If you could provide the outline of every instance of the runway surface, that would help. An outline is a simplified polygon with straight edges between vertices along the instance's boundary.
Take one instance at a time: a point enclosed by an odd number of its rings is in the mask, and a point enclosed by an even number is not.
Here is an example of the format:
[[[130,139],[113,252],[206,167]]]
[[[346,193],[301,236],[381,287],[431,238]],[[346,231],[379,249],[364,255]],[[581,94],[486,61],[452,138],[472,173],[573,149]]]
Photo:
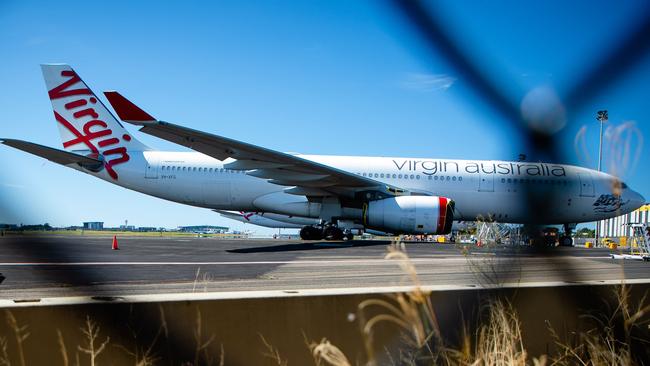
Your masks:
[[[19,299],[70,296],[120,296],[137,294],[279,290],[289,292],[310,289],[347,289],[407,285],[411,284],[396,261],[384,259],[389,241],[355,241],[348,243],[307,242],[278,240],[223,240],[208,238],[177,238],[119,237],[120,251],[111,250],[111,237],[52,237],[8,236],[0,238],[0,271],[6,278],[0,286],[0,299]],[[417,270],[422,285],[443,285],[476,286],[541,282],[577,283],[582,281],[643,280],[650,282],[650,263],[633,261],[615,261],[609,258],[610,251],[605,249],[559,248],[544,252],[535,252],[528,249],[500,249],[472,248],[468,251],[459,245],[424,243],[405,243],[406,250]]]

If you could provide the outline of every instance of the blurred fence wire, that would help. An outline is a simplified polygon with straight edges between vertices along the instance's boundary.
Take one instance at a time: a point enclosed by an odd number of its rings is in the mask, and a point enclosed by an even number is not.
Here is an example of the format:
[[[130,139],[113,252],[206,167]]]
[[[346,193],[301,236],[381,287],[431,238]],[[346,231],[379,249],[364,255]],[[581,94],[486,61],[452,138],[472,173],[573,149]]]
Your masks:
[[[435,3],[415,0],[392,0],[391,4],[397,15],[403,18],[413,30],[415,36],[423,41],[429,57],[425,62],[441,56],[457,72],[458,76],[468,83],[476,94],[494,109],[517,134],[518,144],[526,146],[531,160],[564,161],[566,152],[553,137],[560,125],[576,123],[572,111],[577,111],[601,92],[631,71],[648,56],[650,49],[650,13],[644,8],[645,14],[637,25],[610,50],[602,53],[603,58],[592,63],[584,74],[573,82],[571,88],[559,96],[543,89],[522,95],[522,101],[514,101],[506,95],[505,86],[509,83],[507,75],[498,75],[499,83],[495,83],[473,57],[468,53],[442,24],[440,11]],[[640,158],[643,136],[635,125],[629,122],[620,126],[608,128],[606,134],[611,157],[609,165],[613,171],[624,172],[635,167]],[[153,347],[153,352],[159,355],[168,355],[170,343],[177,349],[173,352],[183,359],[191,359],[195,349],[182,339],[187,334],[170,334],[169,343],[155,342],[160,325],[158,314],[153,314],[148,318],[142,318],[144,333],[149,336],[137,339],[141,347]],[[587,153],[585,138],[586,127],[579,129],[574,142],[576,153],[588,163],[592,160]],[[548,196],[541,197],[530,193],[528,205],[533,212],[543,213],[547,206]],[[110,336],[113,332],[110,327],[116,327],[122,321],[110,313],[96,319]],[[52,262],[75,261],[75,254],[58,251],[53,248],[50,252]],[[98,268],[84,280],[88,283],[102,283],[103,273]],[[16,251],[23,251],[28,261],[31,253],[28,249],[16,247]],[[572,277],[570,268],[562,267],[559,272],[566,271],[568,277]],[[6,202],[0,202],[0,209],[9,210]],[[78,278],[71,279],[72,283],[80,282]],[[59,278],[60,282],[66,282],[66,278]]]

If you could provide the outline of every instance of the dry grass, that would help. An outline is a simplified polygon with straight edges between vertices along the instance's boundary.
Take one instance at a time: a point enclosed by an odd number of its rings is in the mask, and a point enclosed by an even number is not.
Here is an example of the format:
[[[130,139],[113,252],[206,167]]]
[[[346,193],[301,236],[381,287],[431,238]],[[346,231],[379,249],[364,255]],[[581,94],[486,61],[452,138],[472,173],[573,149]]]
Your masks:
[[[88,355],[90,359],[90,365],[95,366],[97,357],[104,351],[106,346],[110,341],[110,337],[107,336],[103,342],[99,343],[97,342],[99,337],[100,327],[87,315],[84,327],[80,328],[86,339],[86,344],[83,346],[79,345],[77,348],[79,351]]]
[[[387,363],[378,360],[374,347],[374,332],[378,324],[387,323],[396,327],[404,335],[402,344],[396,346],[399,358],[395,360],[388,348],[386,352],[389,364],[424,365],[525,365],[532,364],[536,366],[553,365],[638,365],[638,358],[643,359],[644,354],[635,359],[632,344],[647,346],[650,342],[647,338],[650,321],[650,305],[646,304],[646,296],[633,306],[629,303],[630,295],[629,287],[621,286],[616,295],[615,308],[608,317],[584,316],[594,322],[595,326],[587,331],[577,332],[577,343],[563,342],[554,330],[548,327],[559,350],[555,355],[542,355],[537,358],[530,357],[523,341],[520,318],[511,303],[503,299],[489,299],[482,309],[484,321],[477,323],[472,333],[466,324],[462,326],[462,338],[459,345],[453,346],[446,344],[441,334],[429,293],[422,290],[415,267],[399,243],[390,245],[386,259],[396,260],[413,286],[413,290],[383,298],[375,298],[362,301],[358,307],[358,317],[366,348],[369,366]],[[349,365],[349,361],[339,349],[324,338],[320,343],[310,345],[317,366],[325,362],[331,365]],[[635,335],[635,330],[644,330],[646,337]],[[370,316],[365,316],[370,308],[376,311]]]
[[[200,286],[204,287],[203,288],[203,292],[207,292],[208,285],[213,281],[213,277],[207,272],[201,272],[200,267],[198,267],[195,276],[194,283],[193,281],[192,293],[195,293]]]
[[[58,328],[57,330],[57,339],[59,347],[60,352],[61,352],[63,364],[64,366],[68,366],[69,365],[69,361],[67,351],[67,349],[65,345],[64,339],[60,330]]]
[[[6,338],[2,337],[0,337],[0,366],[11,366],[10,358],[9,357],[7,347],[7,342]]]
[[[491,300],[486,306],[486,311],[488,315],[488,319],[484,324],[480,326],[477,332],[475,349],[474,354],[470,356],[473,365],[525,365],[527,357],[522,340],[521,325],[516,313],[510,304],[501,300]]]
[[[208,348],[214,340],[215,336],[211,335],[205,340],[202,334],[202,318],[201,314],[200,309],[197,309],[197,312],[195,324],[193,332],[195,344],[195,350],[194,361],[193,365],[205,364],[207,365],[212,364],[213,359],[211,354],[208,352]],[[202,355],[203,357],[204,363],[199,363]],[[223,352],[221,354],[223,357]]]
[[[609,315],[586,315],[582,317],[592,325],[588,330],[574,334],[573,339],[563,340],[550,324],[546,324],[560,352],[553,358],[553,365],[628,365],[643,364],[643,360],[648,354],[637,354],[643,351],[647,352],[650,342],[648,335],[650,327],[650,304],[647,304],[647,294],[642,297],[637,304],[630,304],[630,288],[623,283],[615,292],[616,305]]]
[[[138,339],[138,332],[131,328],[131,334],[133,338],[132,346],[131,348],[118,344],[117,347],[123,350],[134,359],[134,365],[139,366],[149,366],[157,364],[160,359],[154,352],[154,348],[163,334],[166,338],[168,334],[167,324],[163,307],[159,304],[160,324],[155,335],[148,345],[143,345]]]
[[[278,349],[270,344],[264,337],[262,334],[258,334],[265,348],[265,350],[263,353],[264,356],[272,360],[276,365],[281,366],[287,366],[289,361],[282,359],[281,355]]]
[[[17,351],[20,363],[21,366],[25,366],[26,362],[24,352],[24,348],[23,344],[26,341],[30,334],[28,331],[28,325],[21,326],[17,321],[12,312],[6,309],[6,319],[8,324],[10,328],[13,332]]]
[[[329,342],[327,339],[323,338],[319,343],[312,343],[309,347],[315,363],[318,366],[326,365],[337,366],[351,366],[351,364],[347,358],[341,350],[337,347]]]

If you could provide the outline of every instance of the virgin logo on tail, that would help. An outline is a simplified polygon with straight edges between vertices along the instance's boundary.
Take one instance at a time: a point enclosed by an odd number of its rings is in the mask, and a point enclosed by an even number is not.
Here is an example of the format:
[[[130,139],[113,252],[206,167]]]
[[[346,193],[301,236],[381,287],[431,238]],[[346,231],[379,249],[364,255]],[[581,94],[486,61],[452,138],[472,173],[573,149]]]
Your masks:
[[[74,71],[66,70],[61,72],[61,76],[68,79],[58,86],[51,89],[48,93],[51,100],[74,96],[79,96],[79,98],[64,105],[65,109],[71,112],[74,119],[80,121],[85,118],[89,119],[83,125],[82,132],[55,110],[54,114],[57,121],[76,137],[68,141],[64,141],[63,146],[67,147],[82,143],[88,147],[93,154],[100,154],[99,148],[103,156],[118,155],[112,159],[106,159],[104,165],[111,178],[117,181],[118,175],[112,167],[127,162],[130,158],[125,147],[121,146],[114,146],[120,144],[120,138],[113,135],[113,131],[109,129],[107,123],[101,120],[92,105],[96,104],[97,100],[89,88],[69,89],[82,80]],[[126,133],[121,138],[126,141],[130,141],[131,137]]]

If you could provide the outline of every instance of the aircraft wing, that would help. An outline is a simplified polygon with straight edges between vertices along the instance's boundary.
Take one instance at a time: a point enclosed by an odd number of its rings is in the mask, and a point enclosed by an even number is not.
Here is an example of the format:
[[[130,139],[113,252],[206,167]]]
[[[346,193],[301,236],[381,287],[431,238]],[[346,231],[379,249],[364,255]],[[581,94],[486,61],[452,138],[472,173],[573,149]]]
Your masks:
[[[4,144],[46,159],[62,165],[78,164],[83,167],[100,167],[104,164],[102,161],[94,158],[81,155],[29,142],[15,139],[0,139],[0,143]]]
[[[104,93],[120,118],[126,122],[142,126],[140,131],[189,148],[220,160],[232,158],[237,160],[225,166],[234,170],[247,170],[249,175],[265,179],[272,183],[288,187],[287,193],[309,196],[329,196],[334,195],[351,201],[363,201],[371,197],[376,198],[408,194],[406,190],[293,155],[268,149],[232,139],[196,130],[156,119],[115,91]]]

